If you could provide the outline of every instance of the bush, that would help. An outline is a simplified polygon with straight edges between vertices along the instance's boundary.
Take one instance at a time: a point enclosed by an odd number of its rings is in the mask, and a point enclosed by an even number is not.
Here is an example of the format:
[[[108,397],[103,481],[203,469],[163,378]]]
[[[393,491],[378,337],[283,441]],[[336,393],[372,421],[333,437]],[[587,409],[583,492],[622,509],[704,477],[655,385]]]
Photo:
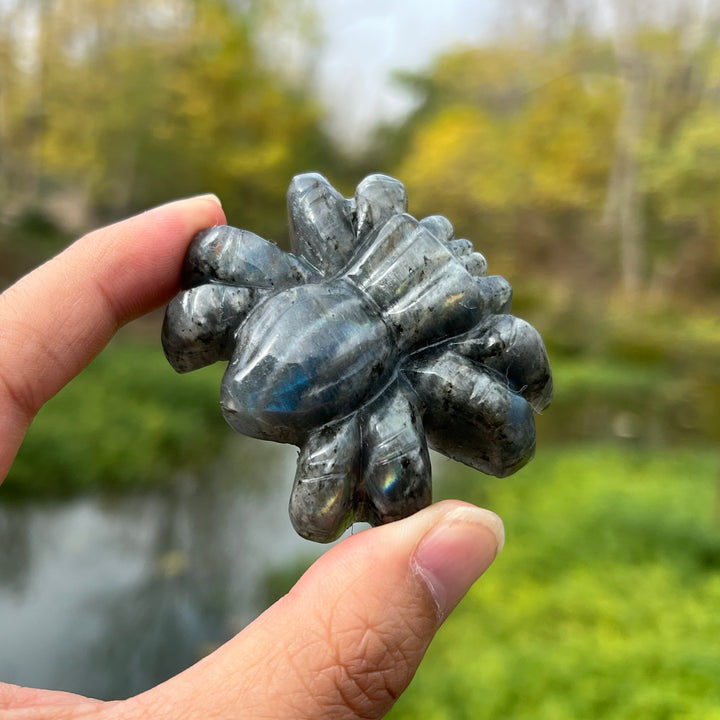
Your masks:
[[[108,489],[147,487],[170,482],[178,469],[202,467],[217,452],[231,432],[223,420],[218,401],[222,367],[211,367],[179,377],[170,367],[163,356],[159,340],[153,344],[136,340],[116,339],[91,365],[42,408],[29,431],[3,489],[3,493],[56,495],[101,488]]]
[[[440,631],[410,689],[390,715],[393,719],[422,717],[426,720],[497,718],[571,720],[579,718],[705,718],[720,708],[720,659],[715,642],[720,633],[720,533],[717,526],[718,458],[716,451],[642,451],[605,445],[559,450],[542,449],[535,461],[511,479],[485,480],[463,470],[439,484],[441,493],[483,502],[505,518],[508,544],[485,578],[476,585]]]

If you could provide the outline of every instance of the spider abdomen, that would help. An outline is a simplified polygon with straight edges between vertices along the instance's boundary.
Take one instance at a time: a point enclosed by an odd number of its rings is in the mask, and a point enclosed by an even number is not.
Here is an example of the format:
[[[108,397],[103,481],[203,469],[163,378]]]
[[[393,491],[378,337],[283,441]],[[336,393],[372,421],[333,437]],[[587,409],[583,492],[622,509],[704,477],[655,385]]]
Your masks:
[[[388,327],[357,291],[345,282],[335,281],[294,287],[269,298],[253,310],[238,332],[235,351],[223,379],[221,397],[224,415],[231,426],[245,434],[266,439],[287,438],[290,433],[299,444],[307,433],[307,429],[346,415],[367,397],[372,397],[387,383],[395,365],[396,348]]]

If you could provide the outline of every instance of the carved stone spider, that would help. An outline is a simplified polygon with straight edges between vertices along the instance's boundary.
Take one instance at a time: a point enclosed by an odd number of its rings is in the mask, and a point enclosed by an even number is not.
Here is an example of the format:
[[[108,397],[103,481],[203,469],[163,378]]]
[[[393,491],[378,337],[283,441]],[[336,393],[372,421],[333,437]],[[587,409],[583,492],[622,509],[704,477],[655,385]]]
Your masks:
[[[184,372],[221,360],[229,361],[221,386],[221,407],[226,420],[235,430],[253,437],[298,445],[300,450],[289,514],[297,533],[314,541],[331,542],[356,520],[379,525],[408,515],[431,503],[430,447],[488,474],[505,477],[530,460],[535,448],[534,414],[548,406],[553,390],[546,349],[538,333],[527,323],[509,314],[512,288],[501,276],[486,276],[486,262],[468,240],[454,239],[452,224],[441,215],[418,221],[406,213],[407,197],[402,183],[383,175],[370,175],[358,185],[354,198],[345,199],[322,176],[313,173],[295,176],[287,192],[293,255],[250,232],[222,225],[199,232],[189,247],[183,271],[184,290],[168,305],[162,335],[165,354],[176,371]]]

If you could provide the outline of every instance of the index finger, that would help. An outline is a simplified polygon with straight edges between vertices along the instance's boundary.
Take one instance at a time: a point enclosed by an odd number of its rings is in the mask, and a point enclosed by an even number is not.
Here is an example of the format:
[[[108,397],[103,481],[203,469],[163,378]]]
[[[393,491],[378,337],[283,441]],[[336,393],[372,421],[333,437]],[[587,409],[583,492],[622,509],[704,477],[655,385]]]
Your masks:
[[[173,202],[86,235],[57,256],[24,277],[0,295],[0,461],[0,480],[4,478],[30,422],[44,402],[57,392],[95,357],[120,326],[168,301],[179,289],[182,261],[190,240],[201,229],[226,222],[218,199],[210,195]]]

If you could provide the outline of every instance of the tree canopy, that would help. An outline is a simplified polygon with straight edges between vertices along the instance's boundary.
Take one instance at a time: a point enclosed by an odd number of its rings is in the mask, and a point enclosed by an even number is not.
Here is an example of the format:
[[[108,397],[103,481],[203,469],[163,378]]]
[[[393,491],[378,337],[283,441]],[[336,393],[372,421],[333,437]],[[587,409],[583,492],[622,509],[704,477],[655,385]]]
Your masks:
[[[572,272],[582,284],[597,276],[634,292],[661,288],[663,292],[711,293],[720,273],[720,231],[718,227],[720,120],[719,86],[720,44],[711,27],[691,44],[685,41],[679,28],[639,28],[620,43],[576,28],[571,35],[540,43],[514,44],[511,38],[497,45],[455,50],[437,60],[427,75],[400,78],[422,98],[409,121],[378,136],[394,159],[396,173],[407,183],[416,214],[441,213],[451,217],[459,231],[530,274],[537,267]]]
[[[644,293],[711,295],[720,277],[720,44],[715,24],[662,23],[659,18],[637,18],[600,33],[579,4],[543,2],[534,11],[540,34],[507,33],[481,47],[456,48],[435,59],[425,72],[400,78],[420,98],[416,109],[394,127],[380,130],[375,148],[359,158],[345,159],[323,130],[324,111],[313,85],[312,60],[318,48],[318,24],[308,0],[150,0],[6,0],[0,9],[0,226],[31,216],[22,237],[47,234],[41,222],[64,192],[85,209],[85,224],[103,222],[178,196],[211,191],[221,196],[231,222],[277,240],[285,238],[284,190],[293,174],[315,168],[341,187],[353,188],[363,171],[395,173],[408,187],[414,215],[441,213],[496,260],[499,273],[520,269],[528,279],[552,271],[557,281]],[[298,46],[310,61],[298,63]]]
[[[224,0],[168,2],[128,2],[124,0],[41,0],[5,5],[0,42],[0,184],[7,208],[42,199],[52,188],[71,186],[86,195],[99,220],[122,215],[176,196],[211,191],[221,196],[231,218],[271,235],[284,234],[283,194],[292,173],[326,162],[328,146],[321,128],[322,110],[310,94],[306,76],[282,72],[282,58],[288,38],[284,17],[290,10],[305,12],[301,4],[262,0],[234,3]],[[278,26],[275,45],[267,47],[268,28]],[[309,34],[299,40],[312,44],[314,38]]]

